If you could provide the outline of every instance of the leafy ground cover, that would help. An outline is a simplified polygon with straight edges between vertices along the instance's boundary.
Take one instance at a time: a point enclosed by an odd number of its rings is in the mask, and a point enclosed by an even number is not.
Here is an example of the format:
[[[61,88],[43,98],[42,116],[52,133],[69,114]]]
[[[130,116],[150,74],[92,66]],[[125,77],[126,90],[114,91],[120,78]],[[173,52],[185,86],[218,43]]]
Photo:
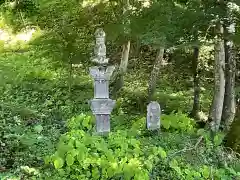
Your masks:
[[[93,97],[92,81],[86,68],[77,68],[74,72],[71,93],[68,87],[68,74],[64,66],[56,65],[55,61],[31,44],[21,44],[10,47],[1,47],[0,64],[0,120],[0,131],[1,135],[0,142],[0,178],[4,180],[17,179],[101,179],[137,179],[141,180],[148,179],[214,179],[218,180],[240,178],[240,167],[238,155],[230,150],[223,147],[221,143],[224,137],[222,134],[218,134],[212,139],[210,133],[206,130],[196,128],[196,124],[187,114],[191,108],[192,90],[178,85],[180,81],[184,82],[184,77],[174,78],[179,81],[176,84],[171,83],[171,76],[166,74],[160,79],[156,97],[162,106],[163,112],[161,119],[162,128],[160,132],[148,132],[145,125],[146,107],[145,99],[146,83],[146,74],[134,70],[128,72],[125,86],[112,114],[111,126],[111,133],[106,137],[100,137],[95,134],[94,120],[87,101]],[[202,97],[202,110],[205,114],[210,101],[210,92],[205,90]],[[172,70],[169,74],[174,74]]]

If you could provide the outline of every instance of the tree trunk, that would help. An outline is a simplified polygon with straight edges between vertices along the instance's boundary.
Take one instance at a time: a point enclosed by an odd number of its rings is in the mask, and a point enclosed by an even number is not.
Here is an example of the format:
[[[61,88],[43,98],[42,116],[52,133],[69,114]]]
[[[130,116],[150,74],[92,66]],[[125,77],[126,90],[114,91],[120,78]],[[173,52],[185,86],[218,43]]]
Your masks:
[[[124,75],[126,74],[127,70],[128,62],[129,58],[130,44],[131,44],[130,41],[127,41],[124,45],[123,43],[122,55],[120,64],[118,72],[115,78],[114,87],[112,93],[113,97],[115,97],[118,91],[123,87],[124,83]]]
[[[232,148],[233,150],[238,152],[239,154],[240,152],[240,132],[239,134],[240,130],[240,105],[239,100],[237,104],[236,116],[232,124],[231,125],[230,129],[227,135],[226,136],[226,141],[225,145],[228,147]]]
[[[224,106],[223,105],[222,119],[224,127],[224,128],[227,132],[230,128],[230,126],[234,119],[236,111],[235,92],[235,81],[236,63],[236,59],[235,61],[236,56],[233,42],[230,40],[225,40],[225,44],[226,64],[225,76],[226,78],[225,87]],[[232,24],[227,28],[225,28],[226,35],[233,35],[235,31],[235,27],[234,24]]]
[[[153,69],[152,69],[148,85],[149,85],[148,90],[148,101],[150,102],[152,100],[156,87],[157,80],[159,72],[163,59],[164,52],[164,48],[162,47],[160,47],[157,54]]]
[[[194,92],[193,107],[191,112],[191,116],[196,120],[197,120],[201,119],[199,118],[200,104],[200,86],[198,68],[198,63],[199,51],[199,47],[195,46],[197,47],[194,47],[194,51],[192,61],[193,79],[194,77],[193,81],[194,85],[193,84],[194,88]]]
[[[130,41],[127,41],[124,45],[123,43],[122,56],[119,68],[120,76],[123,82],[123,77],[127,70],[128,62],[129,58],[130,46]]]
[[[225,52],[229,55],[228,56],[226,60],[226,72],[225,70],[226,76],[225,90],[224,103],[222,115],[222,119],[224,124],[225,130],[229,130],[230,126],[234,119],[235,115],[235,103],[235,77],[236,65],[234,52],[233,47],[228,46],[227,49],[229,51]]]
[[[72,77],[73,71],[72,62],[73,61],[69,60],[69,72],[68,77],[69,75],[68,80],[68,90],[71,95],[72,86],[73,76]]]
[[[215,68],[214,66],[215,72],[214,71],[215,75],[214,92],[214,95],[211,108],[209,115],[209,119],[212,121],[211,128],[214,132],[218,131],[220,126],[222,114],[224,98],[225,88],[225,77],[224,73],[225,65],[225,55],[224,44],[224,40],[219,37],[217,38],[215,45],[215,58],[214,56],[215,62]],[[216,28],[218,34],[222,35],[223,33],[223,26],[219,23]]]
[[[115,97],[118,91],[123,88],[124,82],[124,76],[127,70],[129,56],[130,48],[130,44],[131,46],[130,40],[128,40],[123,44],[122,49],[122,55],[120,64],[119,69],[117,73],[114,81],[115,81],[112,93],[113,97]],[[123,26],[124,24],[124,35],[125,35],[129,34],[130,30],[130,22],[131,24],[129,17],[128,19],[127,12],[129,11],[130,5],[129,0],[124,0],[123,3],[123,12],[122,17],[123,15],[122,22]],[[125,37],[125,39],[129,39],[127,38]]]

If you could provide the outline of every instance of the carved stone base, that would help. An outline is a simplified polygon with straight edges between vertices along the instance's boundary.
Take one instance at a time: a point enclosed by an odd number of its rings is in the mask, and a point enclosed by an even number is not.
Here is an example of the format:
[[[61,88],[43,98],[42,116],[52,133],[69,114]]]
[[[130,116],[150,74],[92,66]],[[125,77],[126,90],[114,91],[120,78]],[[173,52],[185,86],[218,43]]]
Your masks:
[[[114,106],[116,101],[115,100],[107,99],[92,99],[90,102],[92,112],[94,113],[92,114],[111,114],[111,112]]]
[[[96,119],[96,127],[97,133],[103,135],[101,134],[109,133],[110,131],[110,115],[108,114],[104,114],[102,115],[95,115]]]
[[[160,121],[159,123],[151,122],[147,122],[147,129],[150,130],[159,130],[160,128]]]

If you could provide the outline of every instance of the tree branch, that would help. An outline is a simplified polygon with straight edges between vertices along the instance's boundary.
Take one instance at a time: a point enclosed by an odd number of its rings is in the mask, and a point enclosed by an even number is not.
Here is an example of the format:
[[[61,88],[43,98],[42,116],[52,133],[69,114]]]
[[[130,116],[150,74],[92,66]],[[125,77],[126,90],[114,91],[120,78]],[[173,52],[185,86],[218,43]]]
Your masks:
[[[195,145],[189,148],[185,148],[176,152],[169,156],[172,157],[177,154],[180,153],[184,152],[189,151],[195,150],[203,139],[203,136],[200,136],[197,141]]]

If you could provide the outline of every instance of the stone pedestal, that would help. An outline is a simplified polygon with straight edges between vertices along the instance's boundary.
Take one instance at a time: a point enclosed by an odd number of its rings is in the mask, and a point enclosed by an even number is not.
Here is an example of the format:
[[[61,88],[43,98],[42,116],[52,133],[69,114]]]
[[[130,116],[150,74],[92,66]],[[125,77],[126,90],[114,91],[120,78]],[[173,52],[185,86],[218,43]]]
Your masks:
[[[99,71],[96,72],[98,72],[94,78],[94,99],[90,101],[91,107],[91,109],[96,118],[96,128],[98,133],[105,133],[110,132],[110,115],[113,108],[115,104],[115,101],[110,99],[109,98],[109,88],[108,90],[109,81],[110,77],[105,74],[99,74]],[[91,75],[93,76],[92,72]]]

